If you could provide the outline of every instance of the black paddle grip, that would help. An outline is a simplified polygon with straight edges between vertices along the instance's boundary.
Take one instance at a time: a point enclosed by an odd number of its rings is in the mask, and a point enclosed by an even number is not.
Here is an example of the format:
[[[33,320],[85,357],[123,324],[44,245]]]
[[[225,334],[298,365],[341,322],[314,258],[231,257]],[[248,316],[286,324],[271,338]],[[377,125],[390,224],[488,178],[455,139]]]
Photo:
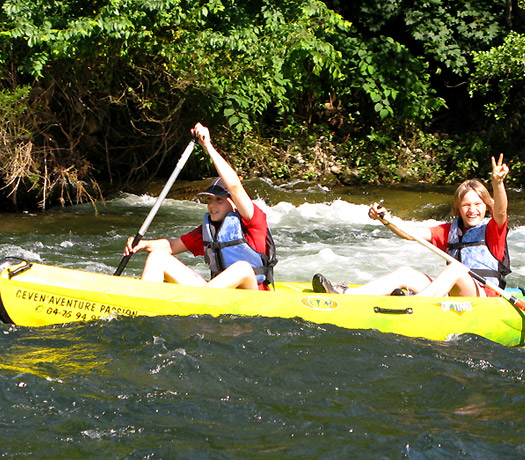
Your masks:
[[[114,276],[120,276],[122,273],[127,264],[131,258],[132,254],[128,254],[130,255],[124,256],[121,260],[121,261],[114,274]],[[134,248],[142,238],[143,234],[137,233],[134,238],[134,239],[132,243],[132,248]]]

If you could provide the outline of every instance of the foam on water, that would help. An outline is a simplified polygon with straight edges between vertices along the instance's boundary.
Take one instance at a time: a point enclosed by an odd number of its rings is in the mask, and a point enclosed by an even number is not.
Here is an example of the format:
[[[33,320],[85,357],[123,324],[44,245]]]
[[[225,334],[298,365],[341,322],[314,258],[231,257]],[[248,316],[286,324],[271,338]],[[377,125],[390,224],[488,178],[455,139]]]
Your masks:
[[[41,261],[40,253],[30,250],[26,249],[22,246],[11,244],[0,244],[0,258],[12,256],[20,257],[20,258],[32,261],[39,262]]]
[[[284,200],[272,206],[260,198],[255,201],[266,214],[276,242],[279,262],[275,269],[276,280],[309,281],[314,273],[321,272],[337,281],[365,282],[403,265],[411,265],[431,275],[436,275],[443,265],[443,260],[415,242],[403,240],[395,235],[379,222],[368,218],[368,205],[358,204],[338,199],[322,203],[305,202],[296,205]],[[77,229],[68,229],[64,222],[60,224],[64,231],[42,238],[36,233],[7,233],[0,243],[0,256],[14,255],[36,261],[100,272],[112,273],[120,258],[127,238],[135,234],[157,198],[147,195],[120,194],[117,198],[106,203],[106,213],[92,218],[93,223],[103,229],[103,233],[85,234]],[[175,237],[189,231],[199,224],[207,206],[197,201],[166,199],[144,238]],[[510,286],[525,284],[525,226],[520,226],[510,230],[508,239],[513,271],[508,278]],[[208,275],[207,267],[201,258],[196,258],[189,254],[181,254],[181,259],[204,275]],[[146,254],[137,254],[131,260],[128,270],[130,274],[140,276]],[[443,221],[429,220],[404,220],[405,227],[437,225]],[[93,212],[90,207],[76,207],[75,215],[84,213],[84,218]],[[27,217],[34,220],[36,229],[41,216]],[[69,223],[75,219],[67,209]],[[119,215],[128,216],[123,220],[118,220]],[[109,219],[105,226],[102,219]]]

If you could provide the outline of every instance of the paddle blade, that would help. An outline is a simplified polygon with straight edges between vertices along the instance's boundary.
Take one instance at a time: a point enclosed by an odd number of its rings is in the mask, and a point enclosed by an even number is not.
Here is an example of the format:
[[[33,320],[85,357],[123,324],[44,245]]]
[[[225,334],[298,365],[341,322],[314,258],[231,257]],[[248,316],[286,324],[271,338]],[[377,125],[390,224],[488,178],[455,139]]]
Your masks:
[[[513,302],[512,300],[513,305],[514,305],[524,311],[525,311],[525,302],[522,300],[518,299],[514,297],[513,298]]]

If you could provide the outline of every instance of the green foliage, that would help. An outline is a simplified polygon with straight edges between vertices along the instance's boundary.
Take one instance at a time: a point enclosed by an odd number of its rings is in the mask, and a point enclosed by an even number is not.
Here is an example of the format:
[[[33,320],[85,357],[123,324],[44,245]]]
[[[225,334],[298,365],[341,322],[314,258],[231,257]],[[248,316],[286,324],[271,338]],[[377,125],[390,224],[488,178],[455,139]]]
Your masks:
[[[279,3],[270,1],[261,1],[259,9],[253,4],[238,4],[233,15],[231,8],[216,14],[196,38],[194,52],[208,64],[199,73],[200,83],[207,86],[212,112],[217,115],[221,114],[226,118],[228,125],[241,134],[257,129],[260,120],[270,111],[276,121],[282,121],[288,115],[296,112],[297,100],[305,97],[311,100],[327,98],[327,89],[341,77],[340,65],[341,55],[328,40],[331,36],[347,31],[351,25],[327,9],[324,4],[315,0]],[[232,24],[229,28],[217,27],[216,24]],[[312,105],[305,109],[311,117]]]
[[[355,93],[363,92],[373,105],[373,110],[379,115],[382,120],[394,116],[404,120],[422,121],[428,118],[437,110],[444,105],[444,100],[436,96],[430,84],[430,76],[427,71],[428,65],[418,58],[413,56],[407,48],[390,37],[380,37],[357,42],[353,53],[347,53],[349,57],[346,63],[346,77],[343,85],[347,88],[344,92],[349,97],[355,97]],[[360,106],[357,111],[362,112],[364,107]]]
[[[363,36],[370,37],[389,36],[408,46],[414,55],[421,54],[437,70],[447,69],[458,75],[465,75],[469,70],[469,55],[472,50],[486,49],[500,37],[504,30],[504,5],[499,2],[488,2],[481,0],[359,0],[347,2],[337,1],[327,2],[333,5],[348,19],[356,23]]]
[[[455,140],[445,136],[427,133],[412,126],[406,126],[402,132],[395,128],[396,136],[391,129],[379,131],[373,129],[370,135],[357,146],[350,146],[348,154],[348,166],[356,171],[363,182],[376,183],[418,183],[422,182],[433,183],[453,184],[472,177],[474,171],[488,168],[489,164],[480,165],[476,158],[481,157],[487,158],[487,151],[477,151],[485,147],[479,139],[471,139],[470,147],[464,147]]]
[[[503,44],[487,51],[475,52],[473,58],[475,69],[471,76],[470,87],[470,94],[472,98],[477,92],[486,98],[485,108],[488,115],[499,121],[504,120],[508,118],[515,122],[521,119],[525,106],[525,34],[510,33],[505,39]]]
[[[308,0],[95,0],[88,2],[80,0],[4,0],[0,10],[0,82],[6,98],[25,85],[31,89],[18,99],[27,105],[18,121],[20,136],[11,136],[13,146],[31,142],[33,163],[26,168],[27,186],[47,193],[39,199],[49,200],[51,184],[76,183],[76,199],[87,199],[81,184],[107,181],[112,188],[159,173],[176,160],[173,153],[187,138],[189,128],[199,120],[212,127],[218,143],[234,151],[230,160],[242,170],[286,180],[291,177],[316,178],[337,176],[341,180],[398,182],[418,180],[449,181],[481,169],[484,157],[504,137],[508,150],[516,146],[509,133],[522,134],[523,92],[523,35],[509,34],[505,24],[505,5],[479,0],[357,0],[353,2]],[[199,163],[193,171],[184,171],[192,179],[209,172],[207,163]],[[497,123],[486,119],[475,109],[482,97],[488,113]],[[469,108],[467,86],[474,100]],[[5,156],[0,159],[0,169],[6,167]],[[45,164],[54,174],[45,175]],[[4,185],[10,181],[4,173]]]
[[[502,6],[494,2],[487,2],[483,0],[435,0],[431,1],[421,0],[416,2],[405,12],[405,22],[410,29],[412,37],[422,44],[426,55],[431,56],[440,64],[459,75],[465,75],[469,70],[469,52],[474,49],[482,49],[488,47],[500,36],[503,23]]]

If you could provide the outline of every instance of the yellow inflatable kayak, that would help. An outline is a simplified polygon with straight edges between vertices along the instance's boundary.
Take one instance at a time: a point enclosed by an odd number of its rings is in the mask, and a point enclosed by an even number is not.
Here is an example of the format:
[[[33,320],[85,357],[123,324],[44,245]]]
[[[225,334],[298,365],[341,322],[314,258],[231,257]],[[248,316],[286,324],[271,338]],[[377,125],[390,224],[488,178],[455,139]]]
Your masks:
[[[190,315],[228,315],[297,318],[319,324],[329,324],[350,329],[374,329],[387,333],[438,340],[444,340],[462,333],[473,333],[507,346],[521,346],[525,340],[525,313],[502,298],[440,298],[405,296],[348,296],[336,294],[320,294],[312,292],[311,283],[277,282],[275,292],[230,289],[198,288],[166,283],[152,283],[133,278],[108,275],[27,262],[20,259],[9,258],[0,261],[0,318],[3,322],[23,326],[43,326],[80,321],[88,321],[119,315],[129,316]]]

